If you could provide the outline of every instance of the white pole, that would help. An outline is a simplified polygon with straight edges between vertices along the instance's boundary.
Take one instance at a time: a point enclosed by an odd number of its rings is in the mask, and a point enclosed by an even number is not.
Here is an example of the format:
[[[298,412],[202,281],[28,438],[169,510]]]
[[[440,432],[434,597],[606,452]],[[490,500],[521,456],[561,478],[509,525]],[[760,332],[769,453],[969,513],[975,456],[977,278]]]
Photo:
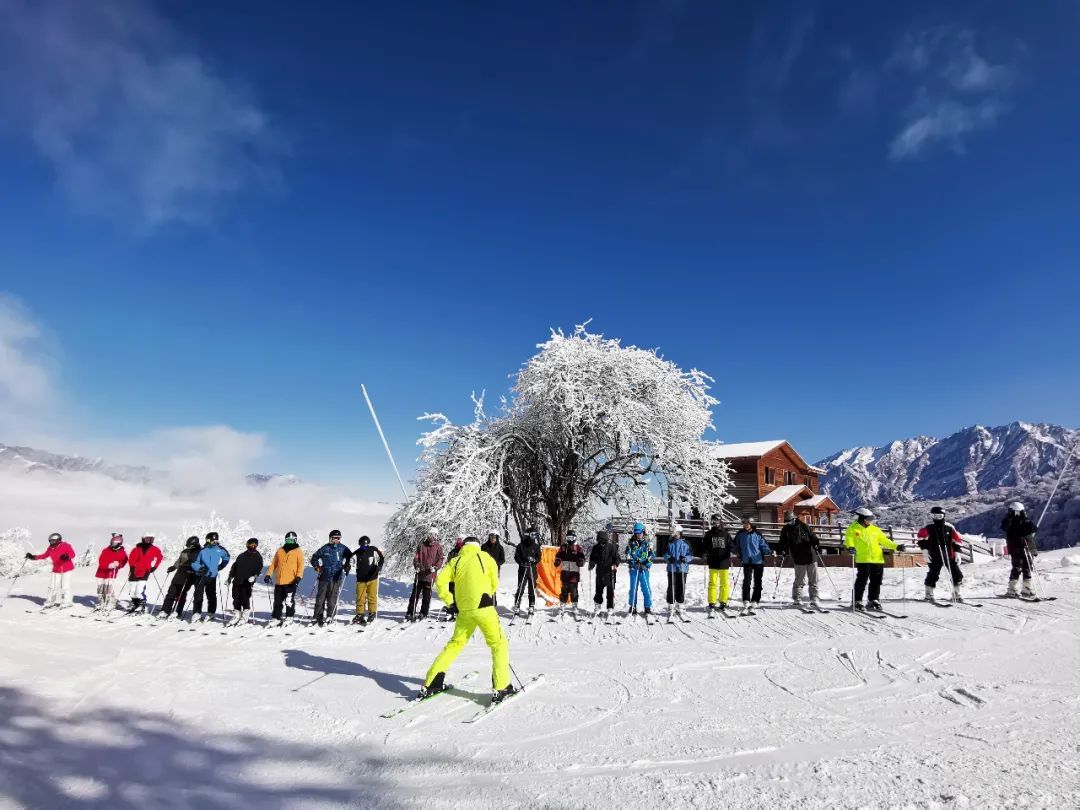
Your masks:
[[[1055,494],[1063,478],[1076,451],[1074,447],[1071,451],[1065,463],[1052,491],[1036,524],[1036,529],[1040,526],[1042,521]]]
[[[406,503],[410,503],[410,499],[384,434],[370,398],[363,383],[362,382],[361,388],[376,427],[385,449],[406,501]]]

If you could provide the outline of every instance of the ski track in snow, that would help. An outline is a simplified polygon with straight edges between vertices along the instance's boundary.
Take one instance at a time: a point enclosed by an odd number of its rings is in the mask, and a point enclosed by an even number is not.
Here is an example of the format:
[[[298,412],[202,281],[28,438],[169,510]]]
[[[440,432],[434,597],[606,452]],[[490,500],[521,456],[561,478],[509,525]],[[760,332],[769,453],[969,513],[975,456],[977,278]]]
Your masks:
[[[293,807],[506,807],[973,808],[1011,806],[1059,808],[1080,806],[1080,570],[1055,567],[1061,551],[1040,555],[1045,589],[1059,600],[1033,604],[991,598],[1004,590],[1008,566],[1001,561],[966,567],[965,593],[984,607],[941,607],[901,598],[900,572],[886,571],[885,608],[909,619],[879,619],[833,610],[817,615],[766,601],[755,616],[705,619],[702,589],[688,579],[687,623],[664,624],[666,605],[657,603],[661,625],[624,617],[619,624],[550,618],[542,604],[530,626],[521,619],[507,630],[513,667],[524,681],[543,671],[545,682],[473,725],[464,722],[489,700],[490,655],[477,633],[447,677],[453,692],[389,719],[379,717],[415,694],[435,654],[450,637],[452,625],[434,620],[405,625],[403,598],[384,598],[374,627],[350,627],[352,602],[344,602],[334,628],[197,625],[90,615],[85,597],[68,614],[35,614],[47,587],[47,574],[22,578],[0,612],[0,808]],[[91,572],[80,568],[74,580],[76,595],[92,594]],[[254,599],[260,620],[266,616],[267,595],[260,584]],[[502,600],[514,585],[514,566],[505,566]],[[790,589],[791,571],[781,576],[780,593]]]

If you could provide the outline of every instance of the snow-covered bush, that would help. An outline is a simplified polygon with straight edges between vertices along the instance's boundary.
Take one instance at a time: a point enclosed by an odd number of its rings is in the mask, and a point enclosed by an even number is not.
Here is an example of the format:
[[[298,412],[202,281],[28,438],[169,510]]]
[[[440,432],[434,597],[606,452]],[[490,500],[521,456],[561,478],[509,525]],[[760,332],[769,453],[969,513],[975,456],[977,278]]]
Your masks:
[[[28,529],[21,527],[12,527],[0,533],[0,578],[9,578],[15,576],[23,566],[26,552],[35,550],[31,546],[31,534]],[[41,566],[43,563],[27,563],[27,570],[30,570],[31,566]]]
[[[707,394],[710,377],[697,370],[685,371],[649,350],[625,346],[579,327],[570,336],[556,330],[519,372],[508,400],[504,398],[497,416],[485,415],[482,398],[475,397],[473,422],[459,427],[440,414],[423,415],[437,426],[418,441],[423,446],[415,499],[394,513],[386,527],[386,549],[399,557],[407,554],[429,526],[449,535],[484,533],[488,528],[509,526],[511,519],[518,532],[533,524],[547,538],[561,538],[568,528],[590,529],[602,525],[597,509],[629,515],[653,506],[673,491],[708,513],[729,502],[730,470],[724,462],[714,458],[702,436],[711,426],[711,407],[717,401]]]

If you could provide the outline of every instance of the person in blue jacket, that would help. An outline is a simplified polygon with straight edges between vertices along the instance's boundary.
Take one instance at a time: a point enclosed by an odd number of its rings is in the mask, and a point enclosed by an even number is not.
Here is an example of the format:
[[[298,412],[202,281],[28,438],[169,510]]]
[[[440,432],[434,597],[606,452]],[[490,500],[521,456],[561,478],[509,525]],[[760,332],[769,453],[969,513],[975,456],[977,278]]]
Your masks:
[[[636,522],[633,527],[634,533],[628,542],[626,555],[630,576],[629,609],[629,615],[637,615],[637,593],[640,586],[644,604],[644,615],[651,615],[652,599],[650,577],[650,570],[652,563],[652,550],[644,533],[646,528],[642,522]]]
[[[682,609],[685,593],[685,583],[689,568],[689,563],[692,556],[689,546],[682,537],[683,528],[677,522],[672,528],[672,536],[668,543],[665,555],[667,575],[667,582],[666,599],[668,606],[668,621],[672,621],[672,612],[682,618]]]
[[[197,614],[199,621],[206,621],[206,616],[203,612],[203,599],[205,595],[211,618],[217,611],[217,574],[226,567],[230,560],[230,553],[219,544],[218,532],[211,532],[206,535],[205,545],[195,558],[191,565],[192,574],[196,577],[194,590],[192,618]]]
[[[743,608],[742,615],[752,613],[759,603],[761,598],[764,557],[771,551],[763,536],[754,528],[752,516],[744,516],[742,529],[735,536],[735,546],[742,565],[743,572],[742,593]],[[751,594],[751,576],[753,580],[753,590]]]
[[[349,571],[351,556],[351,552],[341,541],[341,532],[335,529],[329,533],[329,542],[318,549],[312,556],[310,562],[318,574],[318,586],[313,616],[316,624],[322,627],[328,615],[332,620],[335,615],[341,586]]]

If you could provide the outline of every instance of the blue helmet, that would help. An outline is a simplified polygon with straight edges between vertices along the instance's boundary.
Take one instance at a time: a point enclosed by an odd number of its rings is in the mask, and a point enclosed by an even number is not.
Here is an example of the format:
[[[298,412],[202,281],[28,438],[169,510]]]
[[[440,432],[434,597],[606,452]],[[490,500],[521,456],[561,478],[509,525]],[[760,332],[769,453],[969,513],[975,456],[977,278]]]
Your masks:
[[[640,522],[636,522],[633,526],[633,533],[638,534],[644,533],[645,529],[645,525]]]

